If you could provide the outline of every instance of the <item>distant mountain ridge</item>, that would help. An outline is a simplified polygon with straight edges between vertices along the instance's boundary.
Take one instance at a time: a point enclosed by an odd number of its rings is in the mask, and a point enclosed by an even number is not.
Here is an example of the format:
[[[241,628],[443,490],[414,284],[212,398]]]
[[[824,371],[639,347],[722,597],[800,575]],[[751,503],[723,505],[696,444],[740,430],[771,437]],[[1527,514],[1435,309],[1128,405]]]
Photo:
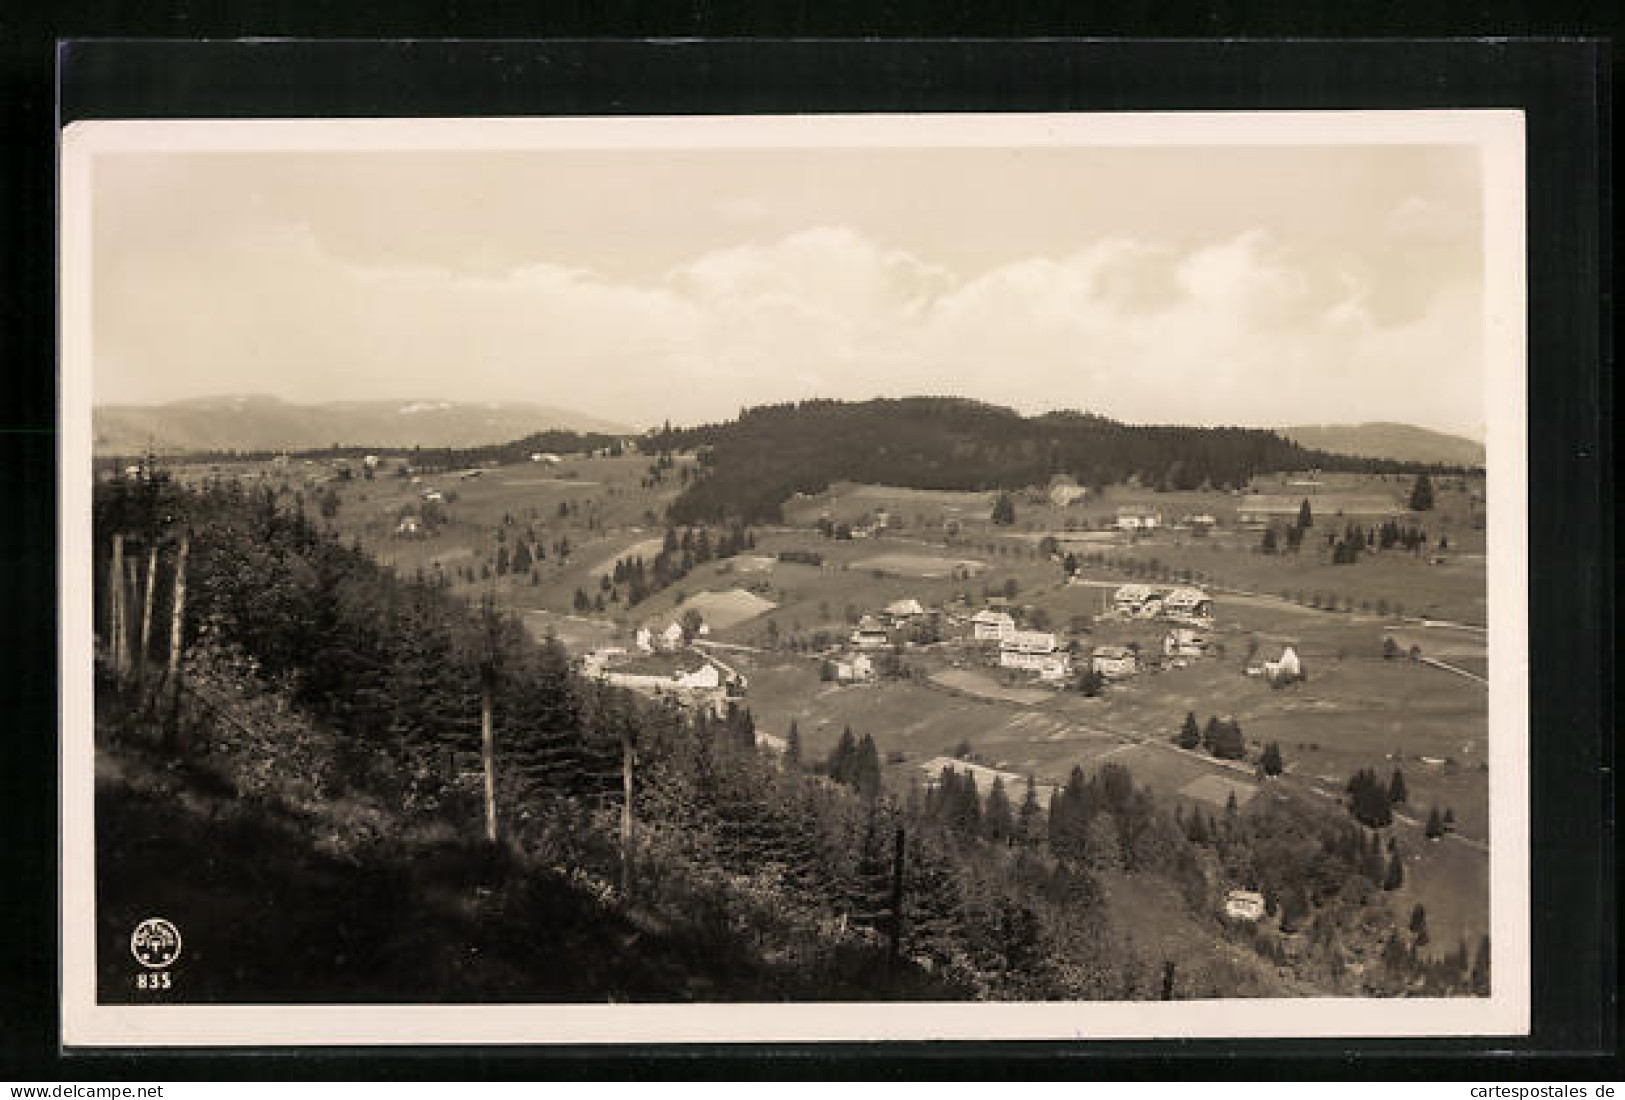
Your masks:
[[[267,396],[222,396],[183,400],[153,406],[111,405],[93,409],[94,451],[98,454],[135,454],[151,448],[161,453],[232,450],[246,451],[314,449],[335,444],[387,448],[420,447],[469,447],[500,443],[549,429],[634,435],[633,429],[572,410],[521,402],[462,402],[415,399],[348,401],[298,404]]]
[[[1486,454],[1484,444],[1468,438],[1395,422],[1368,422],[1350,425],[1335,424],[1290,426],[1276,429],[1281,435],[1307,448],[1335,453],[1394,460],[1462,466],[1484,466]]]

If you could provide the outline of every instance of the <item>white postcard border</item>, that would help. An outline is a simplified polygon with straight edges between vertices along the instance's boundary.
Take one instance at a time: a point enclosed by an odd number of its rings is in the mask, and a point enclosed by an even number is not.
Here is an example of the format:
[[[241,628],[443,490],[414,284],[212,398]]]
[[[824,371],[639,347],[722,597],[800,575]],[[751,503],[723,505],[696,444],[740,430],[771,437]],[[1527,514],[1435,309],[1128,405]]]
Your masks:
[[[1530,1023],[1526,399],[1526,294],[1523,114],[1518,111],[1468,111],[770,116],[652,118],[101,121],[73,123],[61,135],[59,259],[60,817],[63,1044],[70,1047],[799,1042],[803,1041],[1484,1036],[1527,1035]],[[1489,717],[1492,996],[1480,999],[1381,999],[1333,998],[1161,1002],[828,1004],[111,1006],[96,1004],[91,531],[91,181],[97,156],[132,152],[612,149],[1243,145],[1341,145],[1350,144],[1465,144],[1479,147],[1483,163],[1488,542]]]

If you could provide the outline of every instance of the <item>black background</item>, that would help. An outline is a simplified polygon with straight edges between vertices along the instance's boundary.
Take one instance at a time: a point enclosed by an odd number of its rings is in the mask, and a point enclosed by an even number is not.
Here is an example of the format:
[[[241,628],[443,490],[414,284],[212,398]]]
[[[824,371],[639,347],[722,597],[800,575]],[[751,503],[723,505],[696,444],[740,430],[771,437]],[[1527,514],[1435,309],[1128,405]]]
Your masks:
[[[1093,10],[1091,22],[965,6],[784,9],[775,27],[755,13],[697,4],[658,13],[559,5],[525,25],[458,3],[428,18],[410,6],[387,21],[335,4],[224,5],[215,12],[91,3],[50,16],[0,9],[0,212],[8,229],[0,259],[0,400],[0,562],[3,568],[0,758],[0,1078],[23,1080],[680,1076],[1035,1076],[1618,1078],[1612,659],[1613,631],[1611,320],[1611,55],[1600,41],[943,41],[940,36],[1107,33],[1191,37],[1223,35],[1610,33],[1612,16],[1590,6],[1532,16],[1518,5],[1476,5],[1466,27],[1420,5],[1213,6],[1175,17],[1133,4]],[[193,37],[603,34],[607,23],[620,35],[777,35],[776,40],[670,41],[82,41],[62,50],[62,118],[532,115],[1018,110],[1520,108],[1528,112],[1532,907],[1534,1032],[1528,1039],[859,1046],[708,1048],[302,1051],[294,1055],[58,1051],[55,765],[54,38],[88,34]],[[882,40],[786,41],[813,33],[887,37]]]

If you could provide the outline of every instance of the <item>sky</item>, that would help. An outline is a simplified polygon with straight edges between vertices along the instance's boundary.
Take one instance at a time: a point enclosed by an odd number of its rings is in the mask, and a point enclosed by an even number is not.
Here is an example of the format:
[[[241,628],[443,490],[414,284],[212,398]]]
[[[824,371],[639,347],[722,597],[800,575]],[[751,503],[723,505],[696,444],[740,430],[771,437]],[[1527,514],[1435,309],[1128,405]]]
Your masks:
[[[1123,147],[110,153],[97,156],[92,183],[92,315],[96,403],[144,403],[249,392],[300,402],[393,398],[545,402],[636,427],[729,419],[743,406],[804,398],[954,393],[1034,412],[1080,408],[1134,423],[1273,425],[1395,420],[1483,438],[1482,180],[1476,148],[1463,145]]]

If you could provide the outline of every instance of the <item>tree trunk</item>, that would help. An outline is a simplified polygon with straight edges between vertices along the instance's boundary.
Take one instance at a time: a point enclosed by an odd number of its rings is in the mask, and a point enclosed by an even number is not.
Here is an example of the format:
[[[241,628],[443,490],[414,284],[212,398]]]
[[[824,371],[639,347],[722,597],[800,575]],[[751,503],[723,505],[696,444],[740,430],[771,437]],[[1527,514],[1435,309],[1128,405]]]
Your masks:
[[[620,890],[623,900],[629,897],[631,876],[633,813],[633,767],[634,759],[630,726],[623,723],[621,736],[623,801],[620,824],[621,878]]]
[[[894,860],[892,881],[888,965],[894,969],[900,956],[903,915],[905,852],[905,832],[903,826],[897,826],[894,840]]]
[[[1161,999],[1165,1001],[1175,1000],[1174,991],[1174,984],[1176,965],[1173,960],[1165,960],[1164,964]]]
[[[127,621],[125,631],[126,636],[125,640],[127,652],[122,656],[127,671],[133,670],[135,662],[134,651],[137,640],[133,618],[134,606],[139,597],[139,579],[137,562],[133,554],[125,556],[126,575],[124,588],[125,598],[128,602],[126,608]]]
[[[493,687],[491,673],[487,670],[482,673],[481,696],[481,719],[485,822],[485,839],[494,845],[497,839],[497,821],[495,795],[495,763],[493,717]]]
[[[139,648],[136,661],[136,676],[138,684],[144,681],[150,646],[151,626],[157,575],[158,553],[155,538],[149,549],[139,637]]]
[[[108,593],[109,647],[114,672],[121,680],[125,672],[125,657],[127,648],[125,644],[123,538],[122,533],[114,533],[112,540],[112,550],[110,563]]]
[[[189,536],[183,534],[177,552],[174,587],[166,684],[172,698],[178,697],[186,592],[186,567],[189,550]]]

